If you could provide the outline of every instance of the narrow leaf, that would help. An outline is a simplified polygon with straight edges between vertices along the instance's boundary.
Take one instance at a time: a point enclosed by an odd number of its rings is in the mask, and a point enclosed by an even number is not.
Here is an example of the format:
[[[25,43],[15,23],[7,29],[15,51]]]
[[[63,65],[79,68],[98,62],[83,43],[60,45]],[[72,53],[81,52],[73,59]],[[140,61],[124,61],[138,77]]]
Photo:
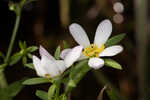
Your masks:
[[[28,53],[29,52],[33,52],[37,50],[39,48],[35,46],[31,46],[27,48]]]
[[[68,93],[73,89],[71,88],[74,88],[79,82],[86,74],[91,68],[88,66],[88,62],[89,61],[86,60],[82,61],[76,65],[72,71],[71,72],[69,76],[70,78],[66,87],[66,88],[65,92]]]
[[[23,50],[24,49],[24,45],[23,45],[22,41],[19,41],[19,47]]]
[[[27,62],[27,57],[25,56],[23,56],[22,61],[23,64],[26,64]]]
[[[53,98],[55,93],[56,87],[56,85],[54,84],[52,85],[51,85],[48,91],[48,100],[55,100]]]
[[[24,64],[24,66],[30,68],[30,69],[34,69],[34,67],[33,63],[28,63]]]
[[[112,59],[104,59],[105,65],[109,67],[111,67],[117,69],[122,70],[122,68],[120,64]]]
[[[59,45],[56,50],[54,55],[55,57],[55,59],[59,60],[60,58],[60,49],[61,49]]]
[[[38,84],[49,83],[50,81],[46,78],[33,78],[25,80],[22,84],[27,85],[34,85]]]
[[[37,95],[40,99],[44,100],[48,100],[48,93],[44,91],[40,90],[37,90],[36,93],[36,97]]]
[[[32,55],[33,54],[29,53],[27,54],[28,58],[32,59]]]
[[[9,63],[10,67],[11,66],[15,64],[21,60],[22,54],[23,53],[18,52],[20,53],[17,53],[12,56],[11,57]]]
[[[126,34],[124,33],[117,35],[111,38],[105,43],[105,47],[108,47],[114,45],[118,43],[124,38]]]
[[[22,83],[24,79],[23,80],[17,81],[9,85],[7,89],[7,94],[8,92],[9,96],[14,97],[21,91],[23,87],[24,87]]]

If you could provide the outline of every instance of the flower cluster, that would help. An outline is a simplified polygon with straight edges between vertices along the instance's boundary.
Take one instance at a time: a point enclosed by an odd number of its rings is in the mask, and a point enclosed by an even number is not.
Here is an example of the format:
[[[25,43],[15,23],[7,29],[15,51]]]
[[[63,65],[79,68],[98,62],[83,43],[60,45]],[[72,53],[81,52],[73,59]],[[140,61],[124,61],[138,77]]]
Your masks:
[[[121,52],[123,49],[123,47],[119,45],[109,46],[111,47],[105,47],[105,44],[110,36],[112,32],[112,25],[110,21],[106,19],[99,24],[96,31],[94,41],[93,43],[90,43],[89,39],[86,33],[82,27],[78,24],[74,23],[70,25],[69,29],[71,34],[75,40],[79,45],[76,46],[72,48],[68,48],[63,50],[60,55],[60,57],[64,60],[55,60],[55,58],[51,55],[41,46],[40,45],[39,53],[40,51],[41,61],[38,57],[34,56],[33,57],[33,63],[35,67],[37,74],[38,75],[44,77],[50,77],[52,78],[61,74],[62,73],[74,63],[81,60],[88,59],[89,59],[88,63],[89,67],[96,69],[98,69],[104,66],[104,59],[103,61],[102,57],[114,56]]]

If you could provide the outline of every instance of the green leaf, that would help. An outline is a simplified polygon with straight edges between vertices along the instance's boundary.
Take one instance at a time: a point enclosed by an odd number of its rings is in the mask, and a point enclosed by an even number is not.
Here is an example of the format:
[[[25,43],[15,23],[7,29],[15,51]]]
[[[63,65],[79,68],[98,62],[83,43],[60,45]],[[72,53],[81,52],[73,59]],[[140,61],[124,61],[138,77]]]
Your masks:
[[[7,65],[8,64],[1,64],[0,66],[0,70],[5,68]]]
[[[24,47],[23,42],[21,41],[19,41],[19,46],[23,51]]]
[[[30,68],[30,69],[34,69],[34,67],[33,63],[28,63],[24,64],[24,66]]]
[[[27,48],[27,44],[25,40],[23,43],[24,50],[25,49]]]
[[[12,97],[14,97],[21,91],[24,86],[23,87],[22,83],[24,80],[25,79],[18,81],[17,81],[9,85],[7,89],[7,93]]]
[[[32,59],[32,55],[33,54],[29,53],[27,54],[28,58]]]
[[[60,58],[60,49],[61,49],[59,45],[56,50],[54,55],[56,60],[59,60]]]
[[[39,49],[38,48],[37,46],[31,46],[27,48],[28,53],[29,52],[33,52]]]
[[[40,99],[44,100],[48,100],[48,93],[44,91],[40,90],[37,90],[36,93],[36,97],[37,95]]]
[[[55,92],[56,88],[56,84],[52,84],[54,85],[51,85],[48,91],[48,100],[55,100],[53,99]]]
[[[118,43],[124,38],[126,34],[124,33],[117,35],[111,38],[105,43],[105,47],[108,47],[114,45]]]
[[[27,62],[27,57],[25,56],[23,56],[22,61],[23,64],[26,64]]]
[[[67,96],[64,94],[63,94],[60,96],[60,100],[67,100]]]
[[[21,91],[24,86],[22,85],[22,81],[24,80],[19,80],[21,81],[17,81],[11,84],[6,88],[1,89],[0,92],[0,100],[11,100]]]
[[[88,66],[88,60],[84,60],[84,61],[79,62],[70,73],[69,78],[70,78],[67,85],[66,84],[66,88],[65,92],[68,93],[73,89],[71,88],[74,88],[79,82],[86,74],[91,68]]]
[[[5,56],[0,50],[0,57],[4,59],[5,57]]]
[[[64,40],[63,41],[64,49],[69,48],[70,48],[69,44]]]
[[[33,85],[47,83],[51,83],[49,82],[51,81],[46,78],[33,78],[25,80],[22,84],[27,85]]]
[[[117,69],[122,70],[122,69],[121,65],[112,59],[104,59],[104,64],[109,67],[111,67]]]
[[[107,92],[108,96],[110,100],[119,100],[118,97],[113,89],[108,89]]]
[[[11,57],[9,63],[10,67],[11,66],[15,64],[21,60],[22,54],[23,53],[18,52],[20,53],[17,53],[12,56]]]

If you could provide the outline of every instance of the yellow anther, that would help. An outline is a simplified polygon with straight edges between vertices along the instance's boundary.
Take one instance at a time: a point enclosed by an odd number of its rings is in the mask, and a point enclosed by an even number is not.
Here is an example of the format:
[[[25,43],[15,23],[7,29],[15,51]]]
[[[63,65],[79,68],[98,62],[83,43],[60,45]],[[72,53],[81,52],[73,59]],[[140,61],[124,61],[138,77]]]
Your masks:
[[[93,57],[99,57],[99,55],[104,49],[104,43],[101,47],[100,49],[97,45],[91,44],[91,45],[85,48],[83,52],[84,55],[90,58]]]
[[[45,74],[46,79],[47,78],[51,78],[50,74]]]

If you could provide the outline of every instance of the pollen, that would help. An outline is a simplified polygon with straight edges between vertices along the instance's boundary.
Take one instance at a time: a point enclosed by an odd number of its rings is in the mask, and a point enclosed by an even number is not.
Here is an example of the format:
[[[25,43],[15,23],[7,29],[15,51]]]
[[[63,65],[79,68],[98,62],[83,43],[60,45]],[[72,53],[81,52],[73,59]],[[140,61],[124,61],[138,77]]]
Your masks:
[[[99,55],[104,49],[104,43],[101,47],[100,49],[97,45],[91,44],[91,45],[85,48],[83,52],[83,54],[89,58],[94,57],[99,57]]]
[[[46,79],[47,78],[51,78],[50,74],[45,74]]]

